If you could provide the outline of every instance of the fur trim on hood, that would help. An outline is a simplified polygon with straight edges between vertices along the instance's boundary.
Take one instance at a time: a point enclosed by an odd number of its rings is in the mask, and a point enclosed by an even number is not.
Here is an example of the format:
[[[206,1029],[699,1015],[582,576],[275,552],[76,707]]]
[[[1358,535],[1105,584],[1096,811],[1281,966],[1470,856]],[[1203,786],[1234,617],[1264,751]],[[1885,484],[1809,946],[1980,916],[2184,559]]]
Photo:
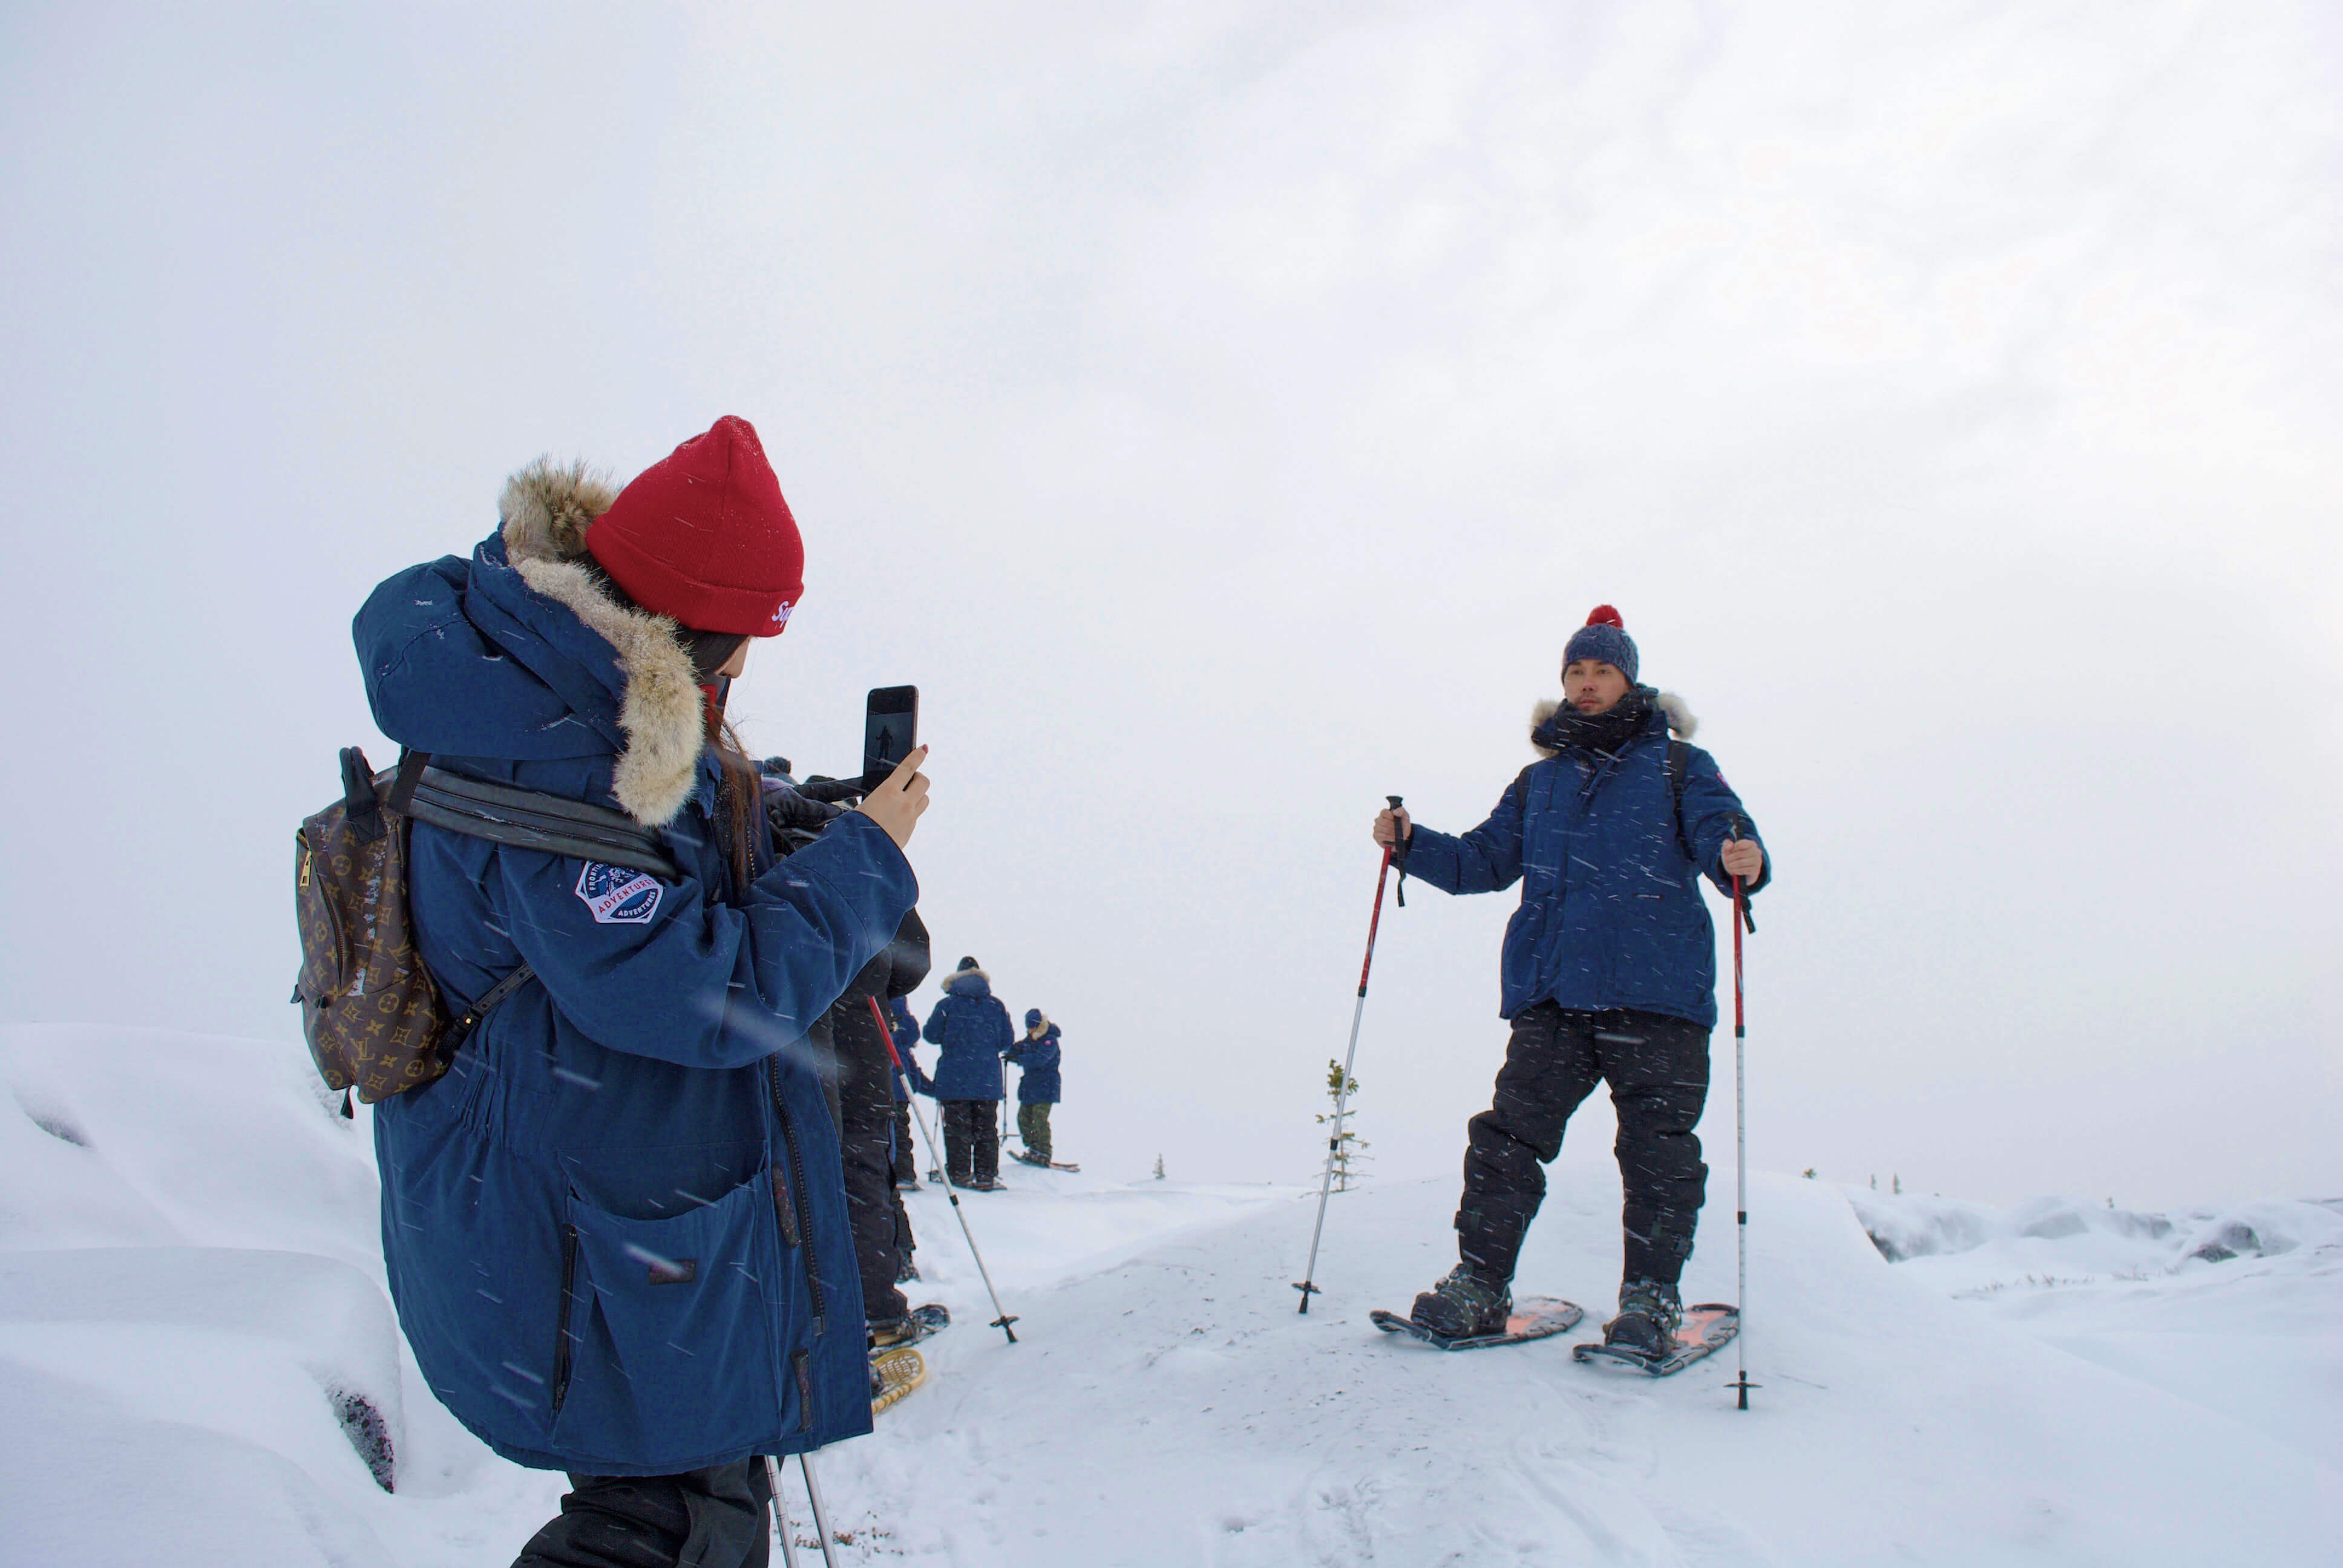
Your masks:
[[[1670,731],[1687,741],[1696,731],[1698,720],[1682,698],[1673,693],[1659,692],[1653,699],[1654,708],[1665,716]],[[1551,759],[1558,754],[1558,749],[1540,744],[1534,737],[1563,705],[1559,699],[1542,699],[1534,705],[1531,728],[1531,744],[1542,758]]]
[[[613,791],[618,803],[633,819],[649,828],[671,822],[693,792],[705,740],[703,705],[690,655],[676,621],[619,602],[590,567],[584,542],[587,528],[617,498],[615,487],[578,461],[561,466],[541,457],[509,478],[499,503],[502,535],[511,564],[532,590],[565,607],[612,647],[624,684],[618,723],[628,738],[614,769]]]

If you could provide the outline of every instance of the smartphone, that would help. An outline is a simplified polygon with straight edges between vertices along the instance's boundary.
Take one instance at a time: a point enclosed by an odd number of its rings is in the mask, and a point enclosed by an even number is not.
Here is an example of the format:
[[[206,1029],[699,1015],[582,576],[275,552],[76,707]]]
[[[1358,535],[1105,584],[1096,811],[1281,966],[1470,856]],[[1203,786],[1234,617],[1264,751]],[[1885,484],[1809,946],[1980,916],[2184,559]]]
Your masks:
[[[918,689],[914,685],[870,689],[867,698],[862,783],[866,790],[877,788],[917,746]]]

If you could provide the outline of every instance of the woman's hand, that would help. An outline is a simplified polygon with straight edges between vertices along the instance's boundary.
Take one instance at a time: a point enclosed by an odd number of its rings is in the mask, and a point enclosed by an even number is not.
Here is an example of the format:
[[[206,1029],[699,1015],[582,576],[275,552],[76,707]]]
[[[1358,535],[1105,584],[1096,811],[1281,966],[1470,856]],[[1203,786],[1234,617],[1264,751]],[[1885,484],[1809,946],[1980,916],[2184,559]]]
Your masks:
[[[1373,830],[1374,842],[1380,847],[1393,848],[1412,837],[1412,820],[1404,808],[1383,809],[1375,819]]]
[[[908,849],[917,820],[929,805],[930,781],[920,770],[930,749],[923,745],[910,753],[888,779],[864,798],[857,809],[875,821],[900,849]]]
[[[1721,860],[1727,876],[1737,878],[1745,884],[1754,883],[1764,869],[1764,852],[1760,844],[1755,840],[1727,840],[1722,849]]]

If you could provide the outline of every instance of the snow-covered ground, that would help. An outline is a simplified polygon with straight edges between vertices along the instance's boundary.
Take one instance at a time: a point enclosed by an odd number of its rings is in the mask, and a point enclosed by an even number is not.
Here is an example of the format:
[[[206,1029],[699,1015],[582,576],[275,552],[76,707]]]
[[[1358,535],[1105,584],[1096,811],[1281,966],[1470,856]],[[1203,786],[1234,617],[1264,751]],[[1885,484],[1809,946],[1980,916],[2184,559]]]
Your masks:
[[[1401,1306],[1449,1262],[1449,1182],[1377,1183],[1334,1200],[1312,1312],[1293,1311],[1313,1196],[1293,1189],[1117,1181],[1009,1167],[1011,1191],[964,1200],[1021,1336],[1004,1342],[939,1193],[914,1198],[927,1283],[960,1322],[929,1348],[936,1376],[864,1439],[819,1457],[846,1562],[970,1565],[1649,1563],[2299,1563],[2334,1562],[2343,1533],[2343,1213],[2314,1202],[2272,1202],[2226,1213],[2151,1216],[2046,1200],[2007,1211],[1765,1175],[1754,1181],[1749,1343],[1754,1409],[1735,1412],[1722,1362],[1664,1382],[1573,1363],[1561,1342],[1452,1357],[1373,1332],[1368,1308]],[[449,1420],[417,1381],[382,1292],[367,1125],[336,1119],[296,1051],[236,1040],[45,1026],[0,1031],[0,1501],[9,1561],[87,1564],[503,1564],[554,1508],[563,1483],[498,1462]],[[1616,1278],[1616,1186],[1565,1170],[1530,1241],[1522,1284],[1601,1308]],[[1716,1205],[1685,1282],[1688,1300],[1733,1296],[1730,1209]],[[396,1493],[376,1483],[380,1433],[394,1452]]]

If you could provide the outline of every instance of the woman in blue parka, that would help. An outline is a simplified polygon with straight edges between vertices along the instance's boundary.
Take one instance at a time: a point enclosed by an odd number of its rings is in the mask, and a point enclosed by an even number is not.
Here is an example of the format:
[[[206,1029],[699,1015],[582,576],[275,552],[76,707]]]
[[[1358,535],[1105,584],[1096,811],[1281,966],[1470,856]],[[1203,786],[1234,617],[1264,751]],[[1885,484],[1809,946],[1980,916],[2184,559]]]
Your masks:
[[[693,1541],[696,1563],[763,1563],[764,1456],[804,1450],[870,1430],[863,1316],[833,1128],[802,1037],[891,937],[918,894],[902,847],[927,797],[915,754],[899,779],[786,860],[773,857],[754,771],[721,725],[721,697],[754,636],[779,633],[800,588],[799,533],[751,427],[729,417],[613,495],[578,467],[531,466],[507,486],[498,528],[472,552],[404,570],[377,588],[356,619],[355,636],[377,727],[443,769],[622,810],[665,839],[677,879],[412,825],[409,899],[419,950],[451,1007],[462,1008],[527,962],[536,977],[489,1012],[440,1080],[375,1107],[388,1283],[423,1377],[468,1428],[508,1460],[571,1473],[573,1493],[518,1560],[523,1564],[672,1562]]]
[[[1005,1007],[990,991],[989,979],[973,957],[963,957],[923,1029],[923,1039],[942,1047],[931,1081],[918,1086],[941,1101],[948,1181],[982,1191],[998,1190],[1000,1149],[999,1107],[1003,1096],[1002,1055],[1013,1042],[1014,1033]]]
[[[1502,1012],[1513,1028],[1492,1105],[1469,1123],[1456,1270],[1416,1301],[1411,1317],[1438,1336],[1455,1339],[1501,1331],[1511,1310],[1510,1283],[1524,1233],[1544,1194],[1544,1165],[1558,1156],[1567,1119],[1599,1082],[1608,1083],[1617,1115],[1624,1245],[1619,1314],[1605,1326],[1606,1342],[1637,1352],[1664,1352],[1682,1317],[1676,1287],[1704,1197],[1705,1169],[1695,1132],[1709,1082],[1708,1036],[1716,1020],[1714,929],[1699,887],[1704,875],[1729,894],[1735,876],[1751,894],[1770,881],[1771,865],[1739,801],[1707,753],[1670,737],[1691,735],[1695,722],[1679,699],[1637,684],[1638,653],[1614,609],[1600,606],[1566,644],[1563,702],[1539,705],[1530,737],[1542,759],[1521,771],[1483,824],[1459,837],[1413,826],[1403,809],[1383,811],[1374,821],[1376,841],[1395,847],[1403,872],[1453,895],[1523,888],[1503,941]]]

